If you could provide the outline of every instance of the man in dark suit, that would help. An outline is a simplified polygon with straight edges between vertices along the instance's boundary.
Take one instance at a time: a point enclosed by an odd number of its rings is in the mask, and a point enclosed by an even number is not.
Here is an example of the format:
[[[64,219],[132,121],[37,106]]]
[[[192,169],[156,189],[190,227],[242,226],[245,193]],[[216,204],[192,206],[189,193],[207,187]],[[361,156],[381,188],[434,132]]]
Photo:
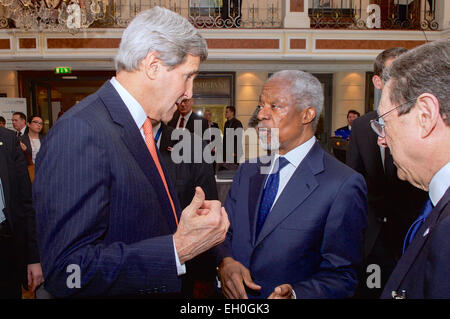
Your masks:
[[[20,112],[14,112],[12,118],[12,124],[17,136],[19,137],[23,135],[24,134],[27,127],[26,125],[27,119],[26,115],[24,113]]]
[[[172,139],[173,128],[162,123],[154,126],[154,133],[156,142],[166,169],[171,180],[174,182],[176,191],[180,202],[181,210],[189,205],[195,193],[195,187],[200,186],[204,191],[206,200],[217,200],[218,198],[216,183],[213,171],[212,165],[205,162],[202,156],[199,162],[196,162],[196,157],[194,153],[197,148],[202,150],[206,142],[203,141],[193,134],[183,134],[183,139]],[[183,280],[183,292],[185,296],[197,298],[201,298],[212,297],[214,293],[214,284],[216,272],[214,259],[210,252],[208,251],[187,262],[187,274]],[[183,150],[189,152],[188,160],[179,162],[177,158],[178,154],[172,154],[172,151],[177,143],[183,143],[184,138],[190,138],[190,143],[184,144]],[[199,146],[194,144],[199,142]]]
[[[26,159],[19,145],[19,141],[14,131],[1,127],[0,132],[0,298],[21,298],[21,290],[22,284],[29,287],[34,291],[43,281],[41,266],[39,262],[39,255],[35,235],[35,216],[32,204],[31,182],[28,173]]]
[[[175,112],[173,118],[167,123],[168,127],[186,129],[190,132],[198,135],[202,137],[205,131],[208,127],[208,121],[202,117],[194,112],[193,112],[192,108],[194,104],[194,98],[189,98],[191,99],[186,99],[180,102],[177,107],[177,111]],[[194,129],[198,126],[197,131]]]
[[[186,19],[167,9],[155,7],[137,15],[124,31],[116,61],[116,75],[96,92],[73,107],[58,120],[44,140],[36,161],[36,178],[33,186],[38,232],[38,241],[41,251],[46,290],[55,297],[128,296],[180,293],[182,278],[186,271],[185,262],[223,241],[229,223],[225,212],[218,201],[207,201],[203,192],[199,186],[190,205],[181,212],[175,188],[156,148],[151,126],[171,118],[179,101],[192,97],[193,81],[201,63],[207,56],[206,42],[197,31]]]
[[[354,121],[347,156],[347,164],[364,176],[368,190],[368,226],[364,239],[364,254],[365,258],[363,270],[357,293],[355,297],[360,298],[378,298],[389,276],[402,253],[403,239],[410,225],[416,216],[410,213],[416,211],[417,215],[426,199],[426,193],[397,178],[396,168],[388,149],[380,148],[377,143],[377,136],[370,127],[370,121],[377,118],[377,112],[373,111],[366,114]],[[384,85],[381,76],[384,70],[389,67],[396,58],[407,51],[405,48],[390,48],[380,53],[375,60],[373,82],[376,89],[382,90]],[[379,287],[369,288],[366,283],[366,267],[372,264],[378,264],[381,269],[381,279]]]
[[[234,106],[227,106],[225,112],[225,118],[228,120],[224,123],[223,142],[223,159],[225,163],[232,163],[237,164],[243,152],[242,147],[242,135],[238,133],[240,128],[241,130],[243,127],[242,123],[236,117],[236,110]]]
[[[310,74],[300,71],[280,71],[271,76],[264,86],[260,97],[258,119],[258,127],[261,143],[276,153],[267,167],[267,157],[256,163],[247,162],[241,165],[236,174],[225,204],[231,223],[227,238],[217,249],[222,292],[229,298],[242,298],[256,296],[262,298],[343,298],[352,296],[357,282],[357,271],[362,261],[362,237],[366,222],[366,187],[362,176],[327,154],[318,143],[314,135],[319,115],[323,106],[323,94],[320,82]]]
[[[420,215],[409,229],[404,242],[404,253],[392,273],[382,293],[382,298],[408,298],[412,299],[435,298],[450,298],[450,151],[450,69],[450,39],[445,39],[422,45],[402,55],[394,61],[389,69],[384,72],[383,77],[385,84],[378,109],[378,118],[371,122],[372,128],[377,134],[379,146],[388,147],[392,154],[398,177],[425,191],[428,191],[429,199]]]

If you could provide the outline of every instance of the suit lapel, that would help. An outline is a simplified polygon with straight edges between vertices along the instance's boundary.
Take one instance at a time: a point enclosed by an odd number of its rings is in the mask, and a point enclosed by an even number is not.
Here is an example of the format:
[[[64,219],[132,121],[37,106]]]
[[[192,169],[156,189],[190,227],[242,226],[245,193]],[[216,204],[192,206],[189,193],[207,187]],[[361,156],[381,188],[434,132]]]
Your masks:
[[[391,291],[397,291],[403,280],[424,246],[434,228],[438,223],[440,215],[444,210],[450,201],[450,187],[446,192],[446,193],[435,208],[432,211],[424,223],[417,232],[413,240],[408,247],[403,255],[398,262],[387,283],[386,284],[383,295],[387,297],[386,293],[390,295]]]
[[[299,165],[295,171],[274,205],[267,218],[255,243],[255,247],[264,240],[264,238],[268,235],[287,217],[300,205],[301,205],[318,186],[318,183],[314,175],[322,171],[323,171],[323,152],[320,148],[319,144],[316,142],[310,151]]]
[[[249,193],[248,207],[249,215],[250,235],[252,239],[252,244],[254,244],[256,239],[255,237],[256,231],[257,218],[262,195],[263,191],[264,182],[268,174],[262,174],[260,171],[263,165],[260,162],[256,167],[256,171],[253,176],[250,177],[249,182],[249,190],[248,195]]]
[[[126,106],[117,92],[108,80],[98,92],[101,99],[102,99],[114,122],[121,126],[121,138],[153,187],[161,201],[161,205],[166,213],[168,223],[171,229],[176,230],[176,223],[173,217],[172,208],[163,183],[156,166],[143,139],[139,129],[133,119]],[[157,149],[158,156],[161,163],[161,157]],[[162,166],[164,171],[164,164]]]

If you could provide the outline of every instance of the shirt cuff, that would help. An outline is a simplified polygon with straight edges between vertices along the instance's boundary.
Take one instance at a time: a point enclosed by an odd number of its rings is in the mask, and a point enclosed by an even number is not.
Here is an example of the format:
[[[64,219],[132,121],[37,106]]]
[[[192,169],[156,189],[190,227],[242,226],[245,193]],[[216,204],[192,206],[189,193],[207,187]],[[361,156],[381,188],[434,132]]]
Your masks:
[[[174,252],[176,260],[177,273],[179,277],[180,276],[186,274],[186,268],[185,264],[181,265],[179,259],[176,249],[176,247],[174,241],[173,242]]]

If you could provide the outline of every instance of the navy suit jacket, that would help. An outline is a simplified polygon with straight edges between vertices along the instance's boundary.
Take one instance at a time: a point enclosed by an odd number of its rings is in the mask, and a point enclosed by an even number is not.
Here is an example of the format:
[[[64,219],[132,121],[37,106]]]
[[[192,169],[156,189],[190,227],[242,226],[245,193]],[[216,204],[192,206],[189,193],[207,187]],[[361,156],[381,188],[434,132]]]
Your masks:
[[[434,299],[441,298],[450,299],[450,250],[449,246],[450,240],[450,188],[449,188],[417,232],[414,238],[397,264],[388,281],[380,298],[386,299],[391,298],[393,291],[401,295],[402,290],[405,290],[406,298],[411,299],[419,299],[430,298]]]
[[[181,287],[181,279],[177,274],[172,234],[176,231],[176,223],[168,197],[159,174],[137,125],[117,92],[108,81],[95,93],[86,98],[63,115],[56,123],[44,140],[36,160],[36,175],[33,187],[33,198],[36,210],[38,241],[45,280],[45,288],[55,297],[80,296],[121,296],[158,293],[178,292]],[[66,282],[70,274],[68,265],[80,266],[81,288],[68,288]],[[170,192],[179,216],[180,208],[174,186],[165,172]]]
[[[254,281],[263,287],[258,297],[266,298],[278,285],[288,283],[292,285],[298,298],[340,298],[353,296],[357,281],[357,272],[362,260],[362,237],[366,222],[367,199],[365,183],[362,176],[324,152],[317,141],[294,173],[273,207],[262,228],[258,238],[255,238],[257,217],[266,175],[260,173],[261,163],[246,163],[240,166],[236,174],[225,205],[231,224],[226,241],[218,247],[219,261],[230,255],[249,269]]]

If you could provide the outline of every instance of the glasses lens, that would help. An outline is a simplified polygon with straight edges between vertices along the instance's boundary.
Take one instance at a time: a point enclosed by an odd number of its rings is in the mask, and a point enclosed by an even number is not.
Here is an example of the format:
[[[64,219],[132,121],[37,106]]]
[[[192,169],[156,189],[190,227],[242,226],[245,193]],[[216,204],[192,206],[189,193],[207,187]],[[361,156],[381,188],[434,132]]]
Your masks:
[[[372,129],[378,136],[383,137],[384,137],[384,132],[383,127],[379,122],[375,120],[371,120],[370,123]]]

